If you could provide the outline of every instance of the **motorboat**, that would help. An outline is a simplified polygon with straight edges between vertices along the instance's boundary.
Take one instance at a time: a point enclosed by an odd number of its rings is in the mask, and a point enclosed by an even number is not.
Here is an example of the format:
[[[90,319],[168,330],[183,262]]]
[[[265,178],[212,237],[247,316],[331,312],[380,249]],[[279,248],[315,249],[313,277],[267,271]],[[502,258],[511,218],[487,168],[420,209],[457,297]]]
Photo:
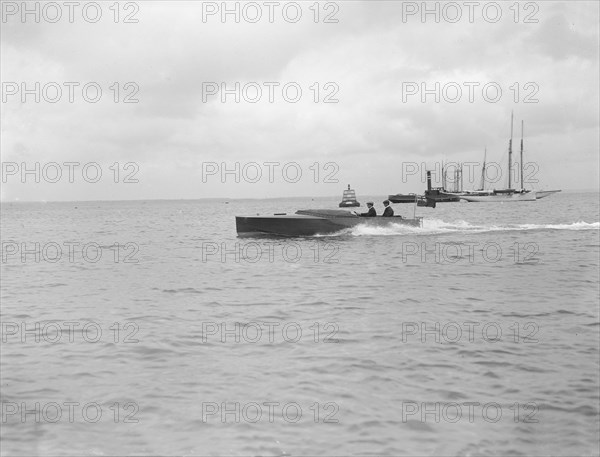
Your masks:
[[[422,197],[415,194],[416,193],[404,194],[399,193],[397,194],[389,195],[388,198],[391,203],[412,203],[414,204],[417,199]]]
[[[272,236],[299,237],[319,235],[329,235],[360,225],[372,227],[390,227],[396,225],[402,225],[414,227],[422,227],[422,217],[404,218],[400,216],[384,217],[380,216],[374,217],[362,217],[350,211],[325,209],[308,209],[304,210],[298,210],[295,214],[277,213],[267,216],[236,216],[236,229],[239,236],[249,237],[258,236]]]

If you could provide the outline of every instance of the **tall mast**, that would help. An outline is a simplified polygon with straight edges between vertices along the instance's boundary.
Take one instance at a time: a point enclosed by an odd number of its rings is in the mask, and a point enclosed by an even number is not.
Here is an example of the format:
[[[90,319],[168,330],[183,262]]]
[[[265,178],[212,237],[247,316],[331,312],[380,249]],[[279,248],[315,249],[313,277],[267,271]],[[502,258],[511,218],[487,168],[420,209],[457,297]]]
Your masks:
[[[512,165],[512,150],[513,128],[513,113],[511,110],[511,133],[509,142],[508,157],[508,189],[511,189],[512,179],[511,181]]]
[[[460,168],[460,192],[463,192],[463,165],[461,161]]]
[[[445,190],[446,190],[446,177],[444,167],[444,163],[442,160],[441,173],[441,179],[442,189]]]
[[[452,187],[452,192],[457,192],[457,171],[456,167],[453,171],[452,182],[453,186]]]
[[[459,192],[459,178],[460,170],[458,165],[457,163],[457,167],[455,170],[455,174],[454,178],[455,184],[454,183],[455,192]]]
[[[484,155],[484,159],[482,168],[481,181],[480,190],[484,190],[485,186],[485,178],[486,162],[487,148],[485,148]]]
[[[522,119],[522,127],[521,131],[522,131],[520,147],[520,171],[521,187],[521,191],[525,190],[524,189],[524,185],[523,166],[523,136],[524,126],[524,122]]]

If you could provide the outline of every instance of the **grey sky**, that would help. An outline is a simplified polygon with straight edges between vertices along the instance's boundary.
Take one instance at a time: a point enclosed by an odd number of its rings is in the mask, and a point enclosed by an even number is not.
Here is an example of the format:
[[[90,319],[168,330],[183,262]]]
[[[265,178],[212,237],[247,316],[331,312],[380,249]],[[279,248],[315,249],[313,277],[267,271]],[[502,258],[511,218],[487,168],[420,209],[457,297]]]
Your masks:
[[[314,2],[276,2],[270,23],[268,3],[228,2],[229,9],[240,8],[240,23],[231,15],[211,14],[222,2],[140,2],[120,3],[118,24],[108,2],[99,4],[103,15],[96,23],[89,22],[76,7],[71,24],[68,7],[57,1],[63,16],[52,24],[56,11],[40,2],[40,23],[33,14],[21,17],[21,2],[3,2],[1,45],[3,200],[49,200],[301,196],[338,195],[349,182],[361,195],[423,191],[422,173],[403,177],[403,163],[425,163],[430,169],[442,161],[478,162],[471,166],[478,178],[464,187],[477,186],[485,147],[488,160],[505,166],[511,109],[515,114],[515,152],[519,146],[521,118],[525,121],[525,162],[534,162],[536,169],[530,167],[533,188],[597,189],[599,179],[598,2],[521,2],[517,11],[513,2],[477,2],[470,21],[468,3],[429,2],[429,9],[439,8],[439,23],[434,13],[421,17],[421,2],[320,2],[316,24]],[[61,180],[50,184],[55,172],[46,166],[47,180],[40,169],[40,184],[31,173],[23,185],[20,167],[22,162],[29,166],[78,161],[72,184],[65,166]],[[246,86],[238,104],[230,93],[223,104],[220,93],[207,95],[208,83]],[[104,173],[97,183],[86,182],[80,173],[84,163],[97,162]],[[101,99],[94,104],[83,99],[81,87],[91,81],[102,89]],[[411,96],[406,90],[420,88],[423,82],[431,89],[440,84],[440,102],[431,94],[422,102],[420,92]],[[113,162],[119,162],[119,181],[139,167],[134,176],[139,183],[114,183]],[[235,183],[235,174],[220,176],[222,161],[231,169],[239,162],[241,182]],[[21,101],[21,83],[32,89],[40,82],[40,103],[32,93]],[[285,101],[281,88],[289,82],[288,100],[295,96],[295,86],[303,90],[298,102]],[[62,87],[62,96],[55,104],[45,100],[56,96],[49,82]],[[288,176],[281,175],[283,166],[296,162],[303,176],[294,182],[296,165],[287,167]],[[220,172],[202,177],[203,163],[206,172],[216,162]],[[76,82],[72,104],[65,82]],[[256,169],[252,162],[261,165],[262,177],[252,184]],[[247,100],[257,96],[256,87],[262,88],[262,96],[255,104]],[[128,93],[139,103],[122,103]],[[449,100],[457,97],[456,86],[463,90],[456,104]],[[268,83],[272,83],[274,99],[270,104]],[[255,23],[250,23],[259,9],[263,16]],[[473,102],[469,102],[469,83],[474,88]],[[128,13],[138,23],[123,23]],[[87,19],[93,18],[94,8],[87,8]],[[299,8],[303,17],[291,23]],[[328,93],[337,103],[323,102]],[[481,92],[488,83],[487,101]],[[326,15],[338,22],[324,23]],[[18,163],[17,172],[6,163]],[[498,10],[503,16],[493,22]]]

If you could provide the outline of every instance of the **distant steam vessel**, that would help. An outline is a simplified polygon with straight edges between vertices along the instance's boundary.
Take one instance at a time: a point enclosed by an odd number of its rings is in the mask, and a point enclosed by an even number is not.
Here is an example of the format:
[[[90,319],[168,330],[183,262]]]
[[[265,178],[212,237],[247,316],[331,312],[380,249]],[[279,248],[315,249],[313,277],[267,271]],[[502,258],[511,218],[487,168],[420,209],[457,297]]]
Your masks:
[[[355,191],[349,187],[351,186],[349,185],[348,184],[348,189],[343,191],[343,195],[342,200],[339,204],[340,209],[341,208],[350,207],[360,207],[361,205],[356,199]]]

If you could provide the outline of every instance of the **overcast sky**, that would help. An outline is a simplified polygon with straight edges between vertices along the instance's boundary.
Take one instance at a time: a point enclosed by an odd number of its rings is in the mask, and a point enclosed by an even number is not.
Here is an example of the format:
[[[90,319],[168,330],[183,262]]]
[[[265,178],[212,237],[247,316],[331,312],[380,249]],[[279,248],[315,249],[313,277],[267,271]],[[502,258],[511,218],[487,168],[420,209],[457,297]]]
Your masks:
[[[511,109],[515,117],[514,159],[518,161],[522,119],[525,123],[525,158],[529,189],[597,189],[599,184],[599,3],[595,1],[545,2],[485,2],[429,3],[430,13],[422,17],[421,2],[380,1],[306,2],[228,2],[227,7],[240,13],[222,16],[222,2],[122,2],[117,12],[108,1],[98,8],[83,1],[71,11],[64,2],[27,4],[32,13],[22,16],[22,2],[2,2],[1,43],[3,200],[110,200],[224,197],[339,196],[348,183],[361,195],[385,195],[398,192],[423,192],[424,168],[438,169],[441,162],[472,162],[464,173],[464,188],[478,187],[485,147],[488,160],[506,168]],[[22,176],[23,165],[34,171],[39,162],[39,184],[35,172]],[[494,187],[505,187],[505,175]],[[58,177],[55,162],[61,166],[62,176]],[[222,176],[223,164],[232,172]],[[94,182],[98,166],[103,174]],[[230,92],[220,93],[223,84]]]

